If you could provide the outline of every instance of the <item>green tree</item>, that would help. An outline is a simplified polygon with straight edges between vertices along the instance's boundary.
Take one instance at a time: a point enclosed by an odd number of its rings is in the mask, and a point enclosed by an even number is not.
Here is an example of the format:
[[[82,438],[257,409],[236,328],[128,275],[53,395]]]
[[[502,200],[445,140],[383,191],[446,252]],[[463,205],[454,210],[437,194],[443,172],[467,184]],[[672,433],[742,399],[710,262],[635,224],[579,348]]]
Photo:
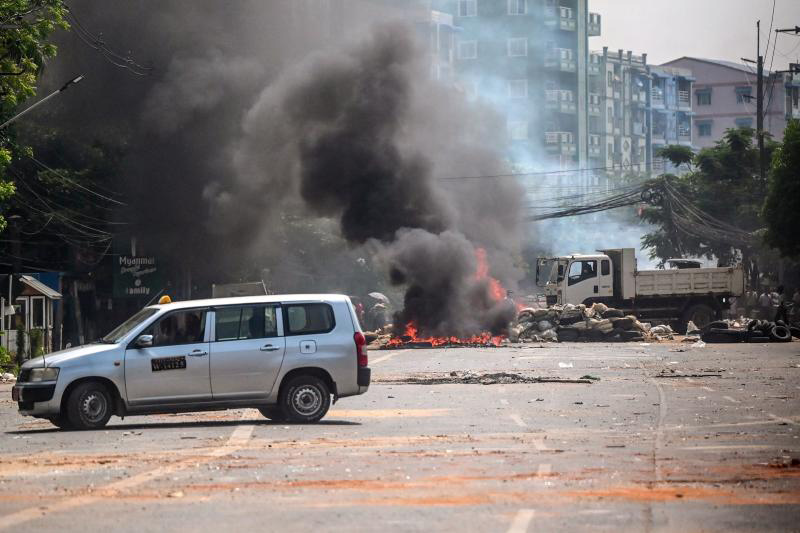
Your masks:
[[[36,94],[36,83],[48,59],[56,55],[56,47],[48,39],[57,28],[69,28],[65,18],[67,9],[62,0],[0,0],[0,121],[4,122],[18,111],[18,106]],[[13,159],[12,147],[8,141],[8,131],[0,131],[0,232],[5,228],[6,222],[2,215],[8,200],[15,192],[15,186],[6,179],[6,169]]]
[[[751,263],[762,251],[752,233],[764,227],[761,211],[766,193],[766,185],[759,177],[759,155],[753,130],[749,128],[728,130],[715,146],[701,150],[692,160],[693,170],[680,177],[669,175],[663,177],[664,181],[676,194],[664,194],[661,202],[642,211],[644,220],[656,226],[656,230],[645,235],[642,240],[644,246],[650,248],[651,259],[661,259],[661,264],[670,257],[691,255],[716,260],[720,266],[726,266],[742,261],[749,272],[758,272]],[[662,152],[675,164],[687,164],[685,151],[671,148]],[[767,142],[768,156],[774,151],[776,143]],[[688,209],[701,215],[697,217],[686,215]]]
[[[764,237],[766,243],[778,249],[783,256],[796,257],[800,256],[800,178],[800,120],[791,120],[787,126],[782,144],[774,153],[769,179],[768,193],[762,211],[767,228]]]

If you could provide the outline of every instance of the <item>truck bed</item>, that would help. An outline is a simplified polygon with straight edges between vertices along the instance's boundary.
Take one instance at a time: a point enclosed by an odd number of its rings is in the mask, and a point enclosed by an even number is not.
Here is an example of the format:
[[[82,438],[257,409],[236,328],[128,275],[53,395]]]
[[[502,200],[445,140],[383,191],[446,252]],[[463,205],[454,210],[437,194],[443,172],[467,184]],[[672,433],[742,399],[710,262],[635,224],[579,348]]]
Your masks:
[[[637,297],[647,296],[684,295],[704,295],[708,294],[738,296],[744,293],[744,275],[741,266],[735,267],[662,270],[651,270],[639,271],[635,273],[635,291]]]

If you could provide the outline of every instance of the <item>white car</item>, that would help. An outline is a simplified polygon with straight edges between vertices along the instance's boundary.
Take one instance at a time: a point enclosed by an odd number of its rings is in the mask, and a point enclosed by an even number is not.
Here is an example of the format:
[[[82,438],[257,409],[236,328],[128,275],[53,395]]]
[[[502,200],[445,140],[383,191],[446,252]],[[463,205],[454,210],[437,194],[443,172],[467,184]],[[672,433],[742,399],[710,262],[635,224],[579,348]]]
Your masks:
[[[338,398],[366,393],[370,382],[366,342],[349,297],[342,295],[278,295],[185,301],[145,307],[96,343],[49,354],[26,362],[11,393],[21,414],[47,419],[60,428],[89,429],[104,427],[113,413],[118,416],[256,407],[269,419],[308,423],[319,421]]]

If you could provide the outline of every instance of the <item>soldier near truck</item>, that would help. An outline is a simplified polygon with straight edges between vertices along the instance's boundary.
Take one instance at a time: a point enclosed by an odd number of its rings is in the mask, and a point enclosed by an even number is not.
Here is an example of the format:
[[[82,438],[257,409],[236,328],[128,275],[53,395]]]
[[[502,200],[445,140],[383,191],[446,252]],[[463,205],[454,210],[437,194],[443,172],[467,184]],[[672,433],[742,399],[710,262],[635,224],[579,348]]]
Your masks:
[[[632,313],[642,318],[677,322],[682,329],[690,321],[701,327],[722,316],[722,312],[730,307],[731,299],[744,295],[744,273],[741,265],[717,268],[701,268],[698,262],[678,259],[672,261],[677,268],[662,270],[637,270],[634,248],[600,250],[595,254],[575,254],[550,258],[540,258],[537,262],[537,283],[544,287],[547,304],[590,304],[598,302]]]

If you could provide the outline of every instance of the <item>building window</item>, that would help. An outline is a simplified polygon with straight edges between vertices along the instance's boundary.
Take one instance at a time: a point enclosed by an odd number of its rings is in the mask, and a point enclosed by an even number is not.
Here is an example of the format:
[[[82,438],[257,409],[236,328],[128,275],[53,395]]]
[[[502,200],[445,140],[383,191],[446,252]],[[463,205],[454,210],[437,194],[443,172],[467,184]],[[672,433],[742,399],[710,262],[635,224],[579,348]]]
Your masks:
[[[705,90],[698,90],[695,92],[697,105],[702,106],[711,105],[711,92],[710,88]]]
[[[516,57],[527,56],[527,49],[528,43],[527,38],[511,38],[507,40],[508,57]]]
[[[562,18],[569,19],[573,18],[572,15],[572,9],[567,7],[561,6],[560,7],[560,17]]]
[[[477,41],[462,41],[458,43],[458,59],[473,59],[477,58]]]
[[[523,15],[527,14],[527,0],[508,0],[508,15]]]
[[[712,126],[710,122],[702,122],[697,124],[698,136],[701,137],[710,137],[712,133]]]
[[[45,328],[45,297],[35,297],[31,297],[31,328]]]
[[[476,16],[477,12],[477,0],[458,0],[458,16],[463,17],[472,17]]]
[[[528,97],[528,79],[524,79],[520,80],[508,80],[508,92],[509,98],[514,99],[523,99]]]
[[[513,140],[517,141],[524,140],[528,140],[528,123],[523,121],[509,121],[507,126],[508,130],[509,137]]]
[[[751,98],[752,98],[751,93],[751,87],[735,87],[736,96],[736,100],[738,104],[749,103]]]
[[[750,116],[745,118],[739,118],[735,119],[735,124],[737,128],[752,128],[753,126],[753,120]]]

